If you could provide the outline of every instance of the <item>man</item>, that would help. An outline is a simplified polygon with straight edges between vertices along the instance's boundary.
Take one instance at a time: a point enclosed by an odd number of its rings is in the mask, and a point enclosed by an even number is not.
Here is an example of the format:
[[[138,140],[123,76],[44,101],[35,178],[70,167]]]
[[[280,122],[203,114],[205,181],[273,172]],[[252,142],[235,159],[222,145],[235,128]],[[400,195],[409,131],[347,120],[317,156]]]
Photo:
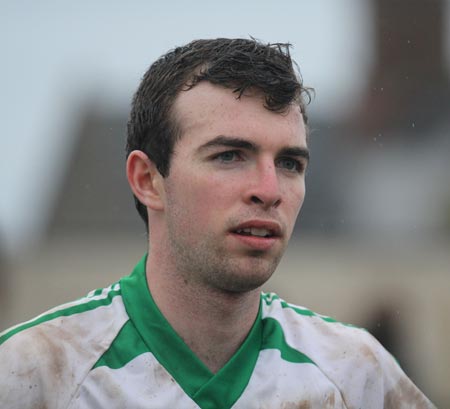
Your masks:
[[[260,289],[274,271],[288,243],[305,194],[305,171],[308,161],[305,97],[309,95],[293,67],[287,45],[265,45],[253,40],[199,40],[169,52],[154,63],[144,77],[135,95],[128,128],[127,175],[139,212],[147,225],[150,249],[131,274],[110,287],[93,292],[85,298],[50,311],[1,335],[0,400],[2,408],[250,408],[427,408],[434,407],[401,370],[392,357],[365,331],[344,325],[303,308],[286,303],[275,294],[260,294]]]

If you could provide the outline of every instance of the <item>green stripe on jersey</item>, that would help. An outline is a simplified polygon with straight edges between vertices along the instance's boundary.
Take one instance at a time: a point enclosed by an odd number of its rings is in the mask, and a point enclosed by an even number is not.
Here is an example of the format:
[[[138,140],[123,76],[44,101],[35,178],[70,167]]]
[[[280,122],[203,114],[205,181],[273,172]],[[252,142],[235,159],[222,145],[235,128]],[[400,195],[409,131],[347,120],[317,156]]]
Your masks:
[[[112,369],[118,369],[124,366],[138,356],[149,351],[147,347],[140,336],[131,320],[128,320],[119,332],[107,351],[104,353],[93,367],[93,369],[102,366],[106,366]]]
[[[314,312],[308,309],[291,304],[283,300],[277,295],[273,293],[263,293],[262,296],[263,301],[267,306],[271,305],[273,301],[278,300],[282,308],[287,308],[291,309],[300,315],[313,317],[317,317],[327,322],[341,324],[350,327],[359,328],[359,327],[349,324],[338,321],[328,316],[325,316]]]
[[[281,324],[276,319],[267,317],[263,319],[263,341],[261,346],[261,350],[268,349],[276,349],[280,351],[281,357],[284,360],[293,363],[304,363],[315,364],[308,356],[293,348],[287,344]]]
[[[22,331],[43,323],[60,317],[65,317],[93,310],[102,306],[110,305],[114,297],[121,295],[120,287],[113,285],[105,298],[89,300],[93,296],[91,291],[90,296],[80,299],[80,304],[73,305],[69,307],[64,308],[64,306],[59,310],[44,314],[4,332],[0,337],[0,345],[16,334]],[[103,292],[103,288],[95,291]]]

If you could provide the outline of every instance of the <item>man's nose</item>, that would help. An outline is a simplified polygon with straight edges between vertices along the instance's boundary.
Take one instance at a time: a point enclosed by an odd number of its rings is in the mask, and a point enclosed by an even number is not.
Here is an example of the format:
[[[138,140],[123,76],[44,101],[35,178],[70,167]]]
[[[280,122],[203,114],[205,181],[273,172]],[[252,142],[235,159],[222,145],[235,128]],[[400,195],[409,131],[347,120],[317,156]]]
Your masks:
[[[250,174],[251,180],[248,181],[250,186],[247,192],[247,202],[257,204],[266,209],[274,208],[278,207],[282,200],[277,170],[273,163],[259,166],[251,176]]]

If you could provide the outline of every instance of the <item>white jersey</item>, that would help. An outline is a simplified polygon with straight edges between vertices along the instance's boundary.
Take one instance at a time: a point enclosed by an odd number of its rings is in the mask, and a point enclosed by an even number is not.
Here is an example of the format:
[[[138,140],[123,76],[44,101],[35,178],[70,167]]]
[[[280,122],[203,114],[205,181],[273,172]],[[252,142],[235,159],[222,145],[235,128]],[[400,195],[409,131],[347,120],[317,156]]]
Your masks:
[[[148,409],[152,408],[177,409],[222,409],[328,408],[367,409],[434,408],[432,404],[414,385],[387,351],[366,331],[339,323],[304,308],[288,304],[274,294],[262,294],[259,314],[247,338],[227,364],[215,375],[195,356],[162,315],[152,298],[146,282],[144,257],[131,274],[110,287],[92,292],[85,298],[58,307],[0,334],[0,409],[44,408],[49,409]]]

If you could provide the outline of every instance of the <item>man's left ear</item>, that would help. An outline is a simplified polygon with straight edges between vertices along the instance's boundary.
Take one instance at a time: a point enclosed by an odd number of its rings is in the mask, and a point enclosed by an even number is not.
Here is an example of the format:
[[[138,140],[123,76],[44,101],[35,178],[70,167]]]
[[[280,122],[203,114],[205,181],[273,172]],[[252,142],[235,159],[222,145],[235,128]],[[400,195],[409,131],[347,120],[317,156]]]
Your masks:
[[[126,170],[128,181],[133,192],[140,202],[148,208],[157,211],[163,210],[164,206],[164,197],[163,178],[153,162],[148,157],[145,153],[139,150],[134,150],[129,154],[126,166]]]

